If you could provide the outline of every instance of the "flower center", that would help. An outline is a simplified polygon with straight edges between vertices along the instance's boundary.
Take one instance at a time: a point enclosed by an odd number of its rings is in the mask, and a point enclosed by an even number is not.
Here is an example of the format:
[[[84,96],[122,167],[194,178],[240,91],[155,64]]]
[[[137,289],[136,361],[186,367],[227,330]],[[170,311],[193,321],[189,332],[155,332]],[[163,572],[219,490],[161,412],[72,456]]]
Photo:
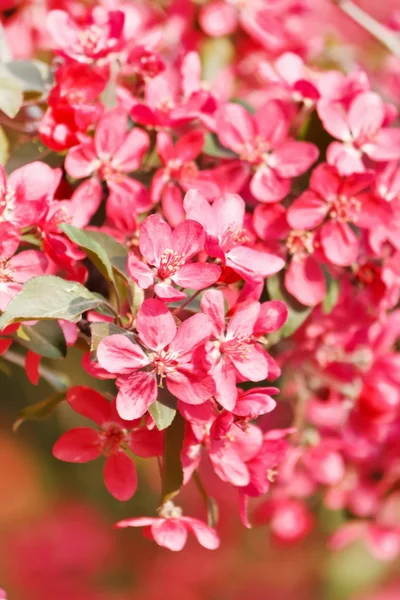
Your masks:
[[[161,256],[160,261],[158,268],[158,276],[162,279],[166,279],[172,276],[183,266],[185,262],[184,257],[180,254],[168,248],[164,250]]]
[[[12,270],[10,266],[9,265],[8,261],[1,261],[0,264],[0,282],[5,283],[7,283],[13,281],[12,276]]]
[[[269,162],[269,153],[271,149],[270,143],[261,137],[257,136],[254,140],[245,142],[242,147],[240,153],[240,158],[243,160],[256,165],[263,163],[268,164]]]
[[[303,231],[299,231],[293,230],[289,235],[287,239],[286,244],[288,251],[290,255],[295,255],[310,254],[314,251],[313,234],[312,232]]]
[[[339,195],[332,203],[331,208],[329,215],[331,218],[341,222],[357,221],[358,215],[361,209],[361,202],[357,198],[351,197],[349,198],[343,195]]]
[[[178,358],[178,354],[166,350],[162,350],[159,352],[153,354],[150,358],[156,374],[162,378],[166,375],[174,372],[179,364]]]
[[[174,505],[172,501],[167,501],[159,508],[158,513],[160,517],[167,518],[180,518],[182,515],[182,509],[179,507]]]
[[[16,197],[15,193],[13,189],[7,186],[2,192],[0,199],[0,221],[8,219],[12,213],[14,209],[15,205]]]
[[[241,245],[249,241],[249,238],[246,230],[238,228],[233,225],[229,225],[229,226],[223,233],[220,241],[220,245],[222,249],[226,252],[237,246]]]
[[[127,432],[116,425],[111,425],[103,430],[100,435],[102,451],[106,456],[110,455],[114,453],[120,449],[122,443],[126,442]]]
[[[102,163],[98,169],[98,174],[101,179],[108,181],[112,181],[116,182],[121,181],[122,177],[123,177],[120,171],[112,163],[110,159],[108,160],[103,160]]]
[[[79,44],[80,46],[79,50],[83,51],[83,53],[90,55],[95,51],[102,36],[102,30],[99,26],[95,25],[91,25],[86,29],[79,34]]]
[[[220,352],[228,355],[234,358],[245,360],[249,358],[252,345],[252,340],[251,336],[240,335],[236,337],[231,339],[226,339],[220,343]]]

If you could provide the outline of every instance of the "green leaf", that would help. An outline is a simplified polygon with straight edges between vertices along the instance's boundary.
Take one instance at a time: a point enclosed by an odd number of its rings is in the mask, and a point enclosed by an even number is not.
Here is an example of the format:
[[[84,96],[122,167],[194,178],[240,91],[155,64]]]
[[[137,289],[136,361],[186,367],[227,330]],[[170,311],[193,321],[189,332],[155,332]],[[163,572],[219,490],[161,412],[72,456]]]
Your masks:
[[[158,430],[163,430],[170,426],[174,419],[176,414],[176,409],[165,405],[158,401],[156,401],[150,406],[149,411],[155,423]]]
[[[113,323],[107,322],[99,322],[90,324],[91,336],[91,351],[93,352],[97,351],[98,346],[101,341],[108,336],[118,334],[122,334],[128,337],[133,339],[133,335],[127,331]]]
[[[300,303],[285,289],[284,284],[283,274],[280,273],[268,278],[266,283],[268,294],[272,300],[281,300],[286,303],[288,310],[288,318],[284,326],[275,334],[268,336],[268,339],[271,344],[277,343],[279,339],[288,337],[294,333],[304,322],[310,314],[313,308],[305,306]]]
[[[5,312],[0,318],[0,330],[11,323],[30,320],[62,319],[76,323],[81,317],[82,313],[97,308],[102,305],[107,305],[106,300],[89,291],[82,285],[76,282],[68,281],[56,276],[40,276],[33,278],[26,282],[22,289],[8,304]]]
[[[327,278],[327,292],[325,297],[322,303],[322,309],[324,314],[329,314],[337,304],[339,298],[340,288],[338,280],[333,278],[331,275],[327,275],[326,280]]]
[[[57,392],[44,400],[24,408],[15,422],[13,426],[13,431],[16,431],[24,421],[31,420],[40,420],[49,416],[61,402],[65,399],[66,395],[65,390],[60,392]]]
[[[213,157],[220,158],[237,158],[237,155],[229,149],[223,147],[219,142],[217,137],[213,134],[208,133],[205,138],[205,143],[203,149],[203,153]]]
[[[165,437],[164,450],[162,480],[162,499],[161,504],[175,497],[179,492],[183,484],[183,473],[180,455],[183,445],[185,429],[185,421],[181,415],[177,412],[171,424],[166,431]]]
[[[67,352],[66,342],[63,331],[57,321],[40,321],[33,326],[21,325],[15,335],[16,338],[21,345],[41,356],[53,359],[57,359],[65,357]]]
[[[8,71],[5,65],[0,64],[0,110],[6,114],[9,118],[13,118],[18,114],[23,102],[23,88],[21,82]]]
[[[113,268],[124,277],[127,278],[126,267],[126,258],[128,253],[125,247],[110,236],[101,232],[84,230],[65,223],[60,225],[60,229],[69,237],[69,239],[85,250],[88,256],[97,267],[106,279],[115,284]]]

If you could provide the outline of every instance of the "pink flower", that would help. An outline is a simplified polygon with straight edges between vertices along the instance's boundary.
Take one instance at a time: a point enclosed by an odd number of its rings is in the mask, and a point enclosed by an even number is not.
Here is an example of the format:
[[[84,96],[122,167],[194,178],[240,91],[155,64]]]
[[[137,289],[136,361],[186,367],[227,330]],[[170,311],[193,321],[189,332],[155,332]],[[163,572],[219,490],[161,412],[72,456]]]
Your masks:
[[[43,162],[32,162],[13,171],[7,180],[4,168],[0,164],[0,222],[7,221],[22,229],[36,224],[48,207],[60,182],[61,170],[57,169],[52,169]]]
[[[240,104],[228,104],[219,109],[216,115],[216,131],[221,144],[235,152],[241,160],[241,169],[251,177],[250,189],[255,198],[262,202],[276,202],[286,197],[290,191],[292,179],[306,172],[317,159],[319,154],[317,147],[309,142],[299,142],[288,137],[290,123],[279,101],[272,100],[264,104],[253,117]]]
[[[371,174],[354,174],[348,178],[341,177],[336,168],[326,164],[322,164],[313,171],[310,182],[310,189],[303,193],[288,209],[287,218],[290,225],[296,230],[309,230],[320,226],[320,239],[322,248],[327,259],[332,263],[339,266],[349,266],[357,260],[359,249],[359,240],[348,223],[356,224],[361,227],[373,226],[381,217],[379,203],[374,204],[371,198],[367,196],[360,197],[360,193],[364,191],[370,186],[372,179]]]
[[[328,162],[336,166],[343,175],[354,173],[363,173],[366,169],[364,161],[365,156],[377,162],[395,160],[400,158],[400,129],[385,127],[386,112],[385,105],[381,98],[375,93],[367,91],[359,94],[355,97],[346,111],[341,104],[326,100],[321,100],[318,104],[318,113],[326,130],[341,142],[333,142],[329,147],[327,153]]]
[[[387,526],[360,520],[358,521],[348,522],[341,526],[339,530],[334,533],[330,540],[330,547],[334,550],[339,550],[344,548],[357,540],[361,540],[366,544],[369,551],[377,560],[384,561],[392,561],[400,555],[400,527]]]
[[[153,285],[155,294],[161,299],[167,301],[174,301],[185,298],[186,294],[176,289],[174,285],[195,290],[200,290],[210,286],[217,281],[221,273],[220,267],[214,264],[204,263],[199,262],[195,263],[189,262],[196,254],[203,250],[205,234],[202,226],[194,220],[188,220],[180,224],[172,231],[168,224],[158,215],[150,215],[141,225],[139,237],[139,248],[148,265],[138,260],[133,252],[129,254],[127,265],[129,275],[142,289],[146,289]]]
[[[204,343],[211,333],[211,321],[203,314],[199,313],[182,322],[178,329],[171,313],[163,302],[152,298],[144,301],[137,315],[136,326],[139,341],[145,349],[124,335],[118,334],[107,337],[100,342],[97,351],[98,363],[107,371],[117,375],[117,386],[119,390],[117,397],[117,406],[118,414],[127,421],[141,417],[158,398],[157,385],[162,385],[164,378],[170,393],[187,404],[201,404],[211,397],[214,391],[213,379],[207,374],[208,366],[205,362]]]
[[[26,250],[15,255],[20,243],[20,235],[19,230],[10,223],[6,222],[0,222],[0,310],[4,311],[9,301],[21,290],[24,283],[33,277],[44,274],[48,265],[48,261],[42,252],[34,250]]]
[[[226,194],[218,198],[211,204],[200,194],[196,191],[191,191],[186,194],[184,201],[184,207],[187,218],[195,220],[203,225],[206,233],[205,249],[208,254],[224,261],[225,266],[237,273],[246,280],[258,282],[284,268],[284,261],[275,255],[257,250],[244,245],[249,239],[244,227],[245,211],[245,204],[240,196],[232,194]]]
[[[230,411],[234,410],[238,396],[236,385],[238,379],[257,382],[265,380],[268,375],[270,365],[272,371],[277,371],[273,360],[263,349],[257,338],[263,333],[277,330],[285,321],[287,317],[287,309],[283,302],[274,303],[272,307],[269,302],[262,305],[255,301],[247,301],[237,307],[227,326],[225,326],[224,299],[222,292],[215,290],[208,290],[203,295],[201,302],[202,311],[209,317],[213,327],[211,336],[206,346],[212,365],[211,374],[215,381],[216,387],[216,399],[225,408]],[[270,319],[265,318],[265,312],[270,311]],[[279,370],[273,374],[279,376]]]
[[[170,135],[164,131],[157,134],[157,149],[164,166],[155,173],[151,186],[151,196],[154,203],[161,201],[164,214],[168,222],[174,226],[184,220],[183,199],[182,190],[196,189],[207,197],[213,198],[218,195],[219,189],[212,179],[209,173],[200,171],[194,161],[201,154],[204,144],[204,133],[198,129],[184,135],[174,146]]]
[[[138,169],[149,147],[150,142],[148,134],[143,130],[135,127],[127,133],[128,121],[128,116],[122,109],[116,108],[105,114],[99,122],[95,131],[94,139],[89,138],[81,144],[70,149],[65,161],[65,167],[69,175],[77,179],[89,176],[96,172],[100,178],[106,181],[110,191],[107,210],[112,215],[114,203],[118,203],[120,195],[124,198],[127,208],[141,212],[148,210],[151,206],[147,191],[140,182],[128,176],[128,173]]]
[[[119,10],[107,11],[99,6],[92,11],[91,20],[85,25],[81,26],[77,25],[67,12],[60,10],[49,11],[47,18],[47,26],[54,41],[57,52],[65,57],[81,63],[90,63],[106,57],[111,53],[118,51],[121,47],[123,30],[125,18],[124,12]]]
[[[69,389],[67,395],[68,402],[74,411],[94,422],[99,428],[80,427],[69,430],[58,439],[53,448],[53,455],[60,460],[76,463],[84,463],[95,459],[103,454],[106,458],[104,473],[104,481],[109,492],[118,500],[125,501],[131,498],[136,491],[137,483],[137,478],[135,465],[125,452],[125,448],[142,457],[161,456],[163,451],[163,434],[155,429],[150,431],[140,426],[140,422],[134,423],[125,421],[119,417],[115,409],[115,402],[109,402],[100,394],[96,391],[86,387],[78,386]]]
[[[181,551],[187,540],[188,532],[192,533],[200,544],[207,549],[213,550],[218,548],[220,542],[215,530],[208,526],[203,522],[195,518],[182,516],[182,510],[174,505],[171,501],[167,501],[161,508],[159,512],[160,518],[143,517],[128,519],[119,522],[114,526],[118,528],[133,527],[145,527],[144,535],[152,539],[159,545],[173,551]]]

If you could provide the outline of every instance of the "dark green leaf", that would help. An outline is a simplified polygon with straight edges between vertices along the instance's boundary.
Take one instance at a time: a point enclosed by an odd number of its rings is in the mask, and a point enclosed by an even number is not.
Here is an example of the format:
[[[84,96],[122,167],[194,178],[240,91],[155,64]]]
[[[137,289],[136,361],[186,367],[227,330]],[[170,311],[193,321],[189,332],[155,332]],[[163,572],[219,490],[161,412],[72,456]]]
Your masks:
[[[66,397],[65,390],[54,394],[44,400],[24,408],[15,422],[13,426],[13,430],[16,431],[25,420],[40,420],[49,416],[54,410]]]
[[[23,288],[8,304],[5,312],[0,318],[0,330],[11,323],[29,320],[39,320],[62,319],[76,323],[81,317],[82,313],[97,308],[102,305],[106,305],[106,301],[88,290],[81,284],[54,276],[41,276],[30,279]]]
[[[164,448],[162,483],[162,504],[173,498],[178,494],[183,483],[183,473],[180,455],[183,445],[185,429],[185,421],[181,415],[177,412],[171,424],[166,430]]]
[[[59,226],[69,238],[72,241],[85,250],[88,256],[97,267],[106,279],[114,283],[114,278],[113,269],[126,278],[126,258],[128,253],[124,246],[115,240],[113,237],[101,232],[84,230],[65,223]]]
[[[41,356],[53,359],[58,359],[66,356],[67,348],[63,331],[57,321],[40,321],[33,326],[21,325],[15,335],[16,338],[21,345]]]
[[[203,149],[203,153],[213,157],[222,158],[237,158],[237,155],[230,150],[222,146],[219,142],[217,137],[213,134],[206,134],[205,143]]]
[[[288,318],[284,326],[277,332],[268,337],[271,344],[276,343],[279,339],[287,337],[293,334],[304,322],[312,311],[312,307],[305,306],[300,303],[285,289],[284,284],[283,274],[280,273],[268,278],[266,283],[269,296],[271,300],[281,300],[286,303],[288,310]]]

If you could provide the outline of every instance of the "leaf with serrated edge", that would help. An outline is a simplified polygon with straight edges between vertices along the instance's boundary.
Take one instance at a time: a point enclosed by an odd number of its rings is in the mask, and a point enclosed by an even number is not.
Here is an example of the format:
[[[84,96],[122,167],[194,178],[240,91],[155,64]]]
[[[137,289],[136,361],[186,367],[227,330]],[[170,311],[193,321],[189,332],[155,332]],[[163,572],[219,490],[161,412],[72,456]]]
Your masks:
[[[97,308],[102,305],[107,305],[106,300],[94,294],[77,282],[68,281],[56,276],[41,276],[33,278],[26,282],[22,289],[8,304],[4,313],[0,318],[0,330],[12,323],[29,320],[63,319],[72,322],[77,322],[81,317],[82,313]]]

